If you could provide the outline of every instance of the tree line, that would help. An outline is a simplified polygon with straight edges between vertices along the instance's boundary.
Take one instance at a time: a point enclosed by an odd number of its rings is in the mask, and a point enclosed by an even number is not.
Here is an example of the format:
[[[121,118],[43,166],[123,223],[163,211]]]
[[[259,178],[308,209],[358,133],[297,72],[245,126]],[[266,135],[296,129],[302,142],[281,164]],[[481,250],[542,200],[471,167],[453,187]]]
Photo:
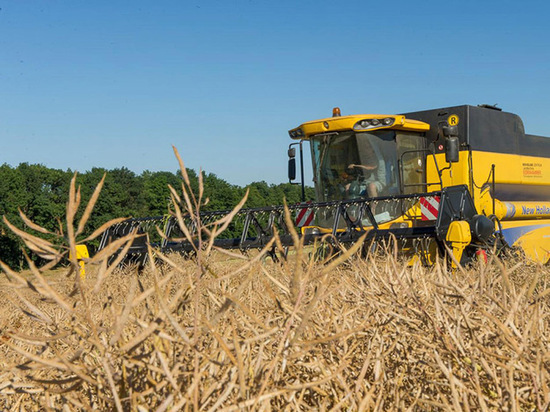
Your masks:
[[[167,214],[170,200],[169,184],[177,190],[181,187],[181,175],[179,170],[175,172],[161,171],[157,172],[145,171],[139,175],[124,167],[109,170],[101,168],[95,168],[77,175],[76,183],[80,186],[82,200],[81,205],[85,205],[105,173],[106,177],[103,188],[86,228],[89,233],[111,219],[122,217],[135,217],[158,216]],[[5,216],[13,225],[28,231],[19,215],[19,209],[32,221],[53,232],[64,230],[66,205],[73,171],[54,169],[38,164],[23,163],[16,167],[5,164],[0,167],[0,216]],[[301,186],[288,184],[269,184],[264,181],[254,182],[244,187],[231,184],[211,173],[203,173],[204,195],[209,201],[202,210],[221,210],[233,208],[243,197],[248,189],[249,195],[245,207],[253,208],[281,204],[285,198],[288,204],[301,202]],[[15,268],[25,267],[25,261],[20,240],[9,229],[2,220],[0,224],[0,260]],[[193,169],[187,170],[193,189],[198,193],[198,175]],[[306,187],[306,200],[313,200],[314,194],[313,188]],[[81,206],[80,213],[85,209]]]

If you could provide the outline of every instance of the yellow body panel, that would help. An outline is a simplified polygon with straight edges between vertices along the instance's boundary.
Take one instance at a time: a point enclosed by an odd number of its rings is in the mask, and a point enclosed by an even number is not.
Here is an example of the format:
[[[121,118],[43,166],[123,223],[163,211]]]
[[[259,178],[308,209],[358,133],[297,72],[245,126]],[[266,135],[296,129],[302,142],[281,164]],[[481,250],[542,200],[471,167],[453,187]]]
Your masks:
[[[550,226],[547,226],[535,229],[520,237],[514,246],[520,247],[531,260],[542,263],[547,263],[550,258]]]
[[[448,231],[446,237],[446,241],[448,242],[452,249],[453,254],[455,258],[456,262],[460,262],[464,249],[469,245],[472,239],[471,235],[470,226],[467,221],[453,221],[449,226]],[[453,261],[453,267],[456,267],[456,263]]]
[[[491,173],[493,164],[495,168],[495,175],[494,180],[497,185],[522,185],[546,187],[550,186],[550,159],[520,155],[475,151],[470,152],[461,150],[459,157],[459,162],[451,164],[449,169],[442,171],[442,182],[444,187],[463,184],[467,185],[480,212],[479,201],[481,187],[485,184],[492,184],[493,179]],[[435,183],[439,180],[434,160],[434,156],[440,170],[450,165],[445,160],[445,153],[427,156],[427,183]],[[439,190],[439,184],[434,184],[428,187],[429,190]]]
[[[83,259],[88,259],[89,257],[89,252],[86,245],[76,245],[75,250],[76,248],[76,259],[78,260],[80,271],[79,269],[80,276],[83,280],[84,279],[86,274],[85,271],[85,263]],[[70,252],[69,256],[72,260],[72,255]]]
[[[550,219],[536,219],[538,220],[506,221],[502,222],[502,232],[507,241],[510,246],[521,248],[528,258],[536,262],[543,263],[547,263],[550,258]]]
[[[491,166],[495,164],[495,180],[500,183],[511,184],[550,185],[550,159],[547,158],[488,152],[474,151],[472,154],[472,164],[474,172],[474,178],[477,184],[485,182],[488,178],[491,172]]]
[[[438,167],[442,172],[441,180],[443,188],[444,187],[459,185],[467,185],[471,191],[469,179],[469,156],[468,152],[462,151],[459,154],[459,162],[451,164],[450,163],[450,169],[442,170],[449,165],[445,160],[445,154],[443,153],[428,156],[426,163],[426,173],[427,183],[432,183],[428,187],[428,191],[433,191],[440,190],[439,178],[435,162],[437,162]]]

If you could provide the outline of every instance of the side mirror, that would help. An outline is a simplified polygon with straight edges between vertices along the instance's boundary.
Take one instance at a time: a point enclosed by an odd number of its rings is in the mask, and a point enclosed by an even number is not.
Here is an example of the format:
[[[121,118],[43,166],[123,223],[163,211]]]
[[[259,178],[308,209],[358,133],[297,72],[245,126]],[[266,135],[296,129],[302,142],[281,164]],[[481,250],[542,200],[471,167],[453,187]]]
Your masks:
[[[458,126],[454,125],[453,126],[449,125],[445,122],[439,123],[439,133],[445,137],[445,155],[447,163],[455,163],[459,161],[459,154],[460,144],[458,136]]]
[[[302,147],[303,139],[298,143],[293,143],[289,145],[288,154],[289,158],[288,163],[288,175],[290,184],[301,184],[302,193],[301,196],[303,202],[305,202],[305,193],[304,176],[303,153]],[[296,179],[296,150],[294,146],[299,145],[300,151],[300,160],[301,182],[295,183],[292,181]]]
[[[451,136],[446,138],[445,146],[445,157],[447,163],[455,163],[459,161],[459,140],[457,136]]]
[[[291,182],[296,179],[296,161],[295,157],[290,157],[288,163],[288,172],[289,182]]]
[[[294,147],[290,147],[288,150],[288,157],[291,158],[295,158],[296,154],[296,149]]]

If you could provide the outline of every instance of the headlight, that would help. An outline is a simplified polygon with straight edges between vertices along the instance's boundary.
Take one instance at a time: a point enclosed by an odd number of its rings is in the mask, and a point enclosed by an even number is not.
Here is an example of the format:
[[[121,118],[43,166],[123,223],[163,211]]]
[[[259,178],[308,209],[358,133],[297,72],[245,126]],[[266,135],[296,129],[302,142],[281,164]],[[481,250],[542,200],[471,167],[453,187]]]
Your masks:
[[[300,138],[304,136],[304,133],[302,129],[293,129],[295,130],[291,130],[288,132],[290,137],[294,139]]]
[[[354,130],[364,130],[373,128],[384,127],[390,126],[394,124],[396,118],[390,117],[382,119],[377,118],[369,119],[364,119],[358,122],[354,126]]]

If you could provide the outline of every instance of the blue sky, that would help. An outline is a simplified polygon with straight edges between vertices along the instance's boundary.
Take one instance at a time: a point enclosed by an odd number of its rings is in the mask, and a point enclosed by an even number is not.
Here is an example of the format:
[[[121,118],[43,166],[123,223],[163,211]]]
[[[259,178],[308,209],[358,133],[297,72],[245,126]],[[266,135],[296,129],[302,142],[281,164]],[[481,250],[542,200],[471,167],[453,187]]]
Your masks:
[[[308,120],[330,116],[332,107],[340,105],[343,114],[404,112],[460,104],[494,103],[523,117],[527,133],[549,135],[550,87],[550,3],[546,1],[426,1],[422,2],[318,1],[160,1],[0,0],[0,141],[2,148],[0,162],[15,166],[21,162],[40,163],[53,168],[87,171],[93,167],[126,167],[138,173],[147,170],[178,170],[170,145],[176,145],[188,167],[205,170],[235,184],[244,185],[252,181],[286,182],[286,148],[290,142],[287,131]]]

